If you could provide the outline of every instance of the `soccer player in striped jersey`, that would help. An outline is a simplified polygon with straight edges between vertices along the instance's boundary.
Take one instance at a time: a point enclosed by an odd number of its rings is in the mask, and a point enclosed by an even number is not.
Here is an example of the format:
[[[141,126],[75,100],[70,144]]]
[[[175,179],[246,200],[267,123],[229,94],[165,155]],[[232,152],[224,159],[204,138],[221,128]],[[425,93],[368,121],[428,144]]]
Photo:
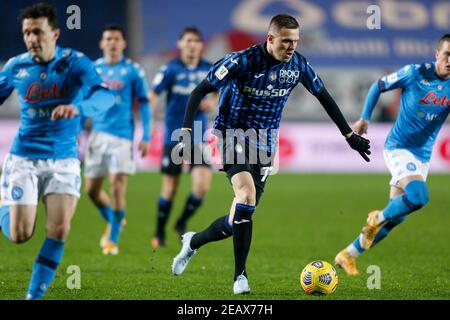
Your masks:
[[[161,67],[160,71],[154,78],[152,90],[150,94],[152,104],[155,108],[162,93],[167,91],[167,99],[165,109],[165,127],[163,153],[161,166],[162,180],[161,192],[157,204],[157,220],[155,233],[151,243],[153,248],[158,248],[165,245],[165,228],[170,214],[182,171],[182,163],[174,163],[171,154],[178,141],[171,141],[171,136],[175,130],[179,130],[182,126],[187,103],[190,93],[206,76],[212,64],[202,59],[203,44],[202,35],[196,27],[186,27],[180,34],[177,45],[181,55]],[[190,169],[192,189],[186,200],[182,212],[174,226],[176,231],[181,235],[185,233],[187,222],[200,207],[206,194],[209,190],[212,176],[211,167],[205,160],[198,163],[191,162]],[[217,104],[217,97],[216,93],[212,97],[208,97],[201,102],[200,109],[195,118],[201,125],[200,131],[194,137],[194,146],[196,150],[205,149],[204,155],[208,157],[208,151],[205,133],[208,125],[206,112],[211,111]]]
[[[299,40],[299,25],[296,19],[288,15],[282,14],[273,17],[270,23],[266,42],[228,55],[216,63],[211,69],[207,77],[192,93],[189,101],[182,131],[186,134],[192,127],[195,113],[203,96],[210,92],[220,89],[219,113],[215,121],[215,129],[221,145],[223,164],[223,169],[227,174],[234,192],[234,197],[229,213],[219,218],[200,233],[188,232],[183,236],[181,252],[173,259],[172,272],[176,275],[180,275],[198,249],[209,242],[221,240],[233,236],[235,267],[233,293],[238,294],[250,293],[246,268],[246,263],[252,236],[252,217],[259,202],[272,167],[273,157],[276,151],[277,133],[283,108],[290,94],[296,85],[300,83],[312,94],[316,96],[349,144],[354,149],[367,161],[370,147],[369,141],[353,133],[336,104],[327,91],[321,79],[302,55],[295,51]],[[184,152],[186,148],[184,139],[179,144],[180,151]]]
[[[450,34],[446,34],[438,42],[435,55],[436,61],[415,65],[408,65],[393,74],[385,76],[371,86],[366,99],[361,118],[354,126],[355,131],[361,134],[366,133],[372,113],[381,93],[399,88],[403,89],[401,97],[400,110],[394,125],[385,142],[384,158],[392,176],[390,183],[390,200],[383,210],[376,210],[369,213],[366,223],[358,237],[344,249],[338,253],[335,259],[336,264],[344,269],[348,275],[355,275],[359,273],[356,264],[357,257],[366,250],[371,248],[387,236],[391,230],[403,222],[409,215],[425,206],[429,200],[428,186],[426,182],[432,150],[436,138],[450,111]]]

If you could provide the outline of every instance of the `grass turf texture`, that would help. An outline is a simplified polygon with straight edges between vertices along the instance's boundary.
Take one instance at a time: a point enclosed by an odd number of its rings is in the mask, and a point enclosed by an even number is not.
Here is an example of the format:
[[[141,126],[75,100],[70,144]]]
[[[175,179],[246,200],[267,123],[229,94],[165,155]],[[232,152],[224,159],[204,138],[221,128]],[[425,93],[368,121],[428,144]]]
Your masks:
[[[252,245],[248,261],[248,271],[252,294],[238,298],[232,294],[233,254],[231,239],[210,244],[200,249],[182,276],[174,277],[170,270],[172,259],[180,249],[178,237],[172,227],[184,204],[190,185],[189,176],[183,177],[167,229],[168,247],[154,251],[149,244],[154,231],[156,205],[161,179],[158,174],[142,173],[130,178],[128,196],[127,226],[121,238],[120,255],[116,257],[102,255],[98,243],[104,228],[104,222],[86,196],[82,197],[73,221],[71,233],[55,280],[45,299],[450,299],[450,265],[448,246],[450,219],[447,187],[450,177],[445,175],[433,175],[429,177],[431,201],[425,209],[411,215],[408,220],[392,232],[389,237],[372,250],[362,255],[358,261],[361,276],[349,278],[338,268],[339,282],[336,292],[329,296],[307,296],[299,286],[299,276],[304,266],[312,260],[321,259],[333,263],[335,254],[354,239],[364,223],[368,211],[384,207],[388,198],[388,175],[294,175],[280,174],[270,178],[260,205],[255,213]],[[28,243],[18,246],[9,243],[0,235],[0,299],[23,299],[30,279],[32,265],[44,238],[44,213],[40,205],[35,235]],[[229,210],[231,199],[231,188],[224,174],[215,174],[212,188],[199,212],[190,223],[190,229],[200,231]],[[368,265],[378,265],[381,270],[381,290],[368,290],[366,284],[369,275],[366,271]],[[81,290],[68,290],[65,283],[70,275],[66,271],[71,264],[81,267]]]

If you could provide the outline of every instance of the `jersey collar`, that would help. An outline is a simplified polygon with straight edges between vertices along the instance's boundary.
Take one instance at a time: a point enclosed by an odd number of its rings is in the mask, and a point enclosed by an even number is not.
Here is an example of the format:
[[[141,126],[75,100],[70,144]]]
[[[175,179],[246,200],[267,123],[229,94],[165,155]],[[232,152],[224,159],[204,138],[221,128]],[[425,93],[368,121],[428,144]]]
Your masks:
[[[281,61],[279,61],[276,59],[268,52],[267,47],[267,42],[263,42],[265,43],[260,44],[260,47],[262,51],[263,56],[267,62],[271,65],[275,65],[285,63]]]

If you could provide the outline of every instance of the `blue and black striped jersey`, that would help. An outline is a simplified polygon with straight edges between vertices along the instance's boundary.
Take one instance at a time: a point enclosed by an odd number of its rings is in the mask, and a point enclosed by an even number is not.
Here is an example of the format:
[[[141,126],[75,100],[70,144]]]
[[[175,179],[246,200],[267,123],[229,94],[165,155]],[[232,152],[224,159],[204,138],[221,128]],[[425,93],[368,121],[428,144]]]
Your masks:
[[[301,82],[309,92],[316,96],[324,87],[322,81],[302,55],[296,52],[289,62],[280,62],[271,56],[266,48],[266,44],[259,44],[242,51],[232,53],[215,63],[208,73],[207,79],[214,88],[220,89],[219,112],[215,120],[214,127],[223,132],[227,129],[241,129],[245,130],[252,129],[258,130],[265,129],[267,133],[266,142],[272,150],[278,140],[273,133],[279,126],[283,109],[290,94],[296,85]],[[262,146],[258,142],[258,148]]]

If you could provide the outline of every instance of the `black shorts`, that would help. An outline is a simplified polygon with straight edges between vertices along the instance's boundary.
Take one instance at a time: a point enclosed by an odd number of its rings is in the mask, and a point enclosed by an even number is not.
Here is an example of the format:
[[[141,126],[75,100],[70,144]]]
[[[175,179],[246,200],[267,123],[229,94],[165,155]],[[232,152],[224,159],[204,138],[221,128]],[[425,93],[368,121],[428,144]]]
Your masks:
[[[202,166],[206,167],[211,168],[210,161],[208,161],[210,153],[210,149],[208,143],[199,143],[197,144],[193,144],[191,154],[191,161],[189,161],[190,171],[195,167]],[[172,151],[176,144],[171,144],[169,145],[164,145],[163,149],[163,153],[161,165],[161,173],[174,176],[182,174],[182,164],[174,163],[172,156]],[[197,154],[197,159],[193,159],[195,154]]]
[[[219,149],[221,152],[223,164],[223,168],[222,171],[225,171],[230,182],[234,175],[241,172],[249,172],[252,176],[256,190],[256,204],[258,204],[264,190],[268,178],[273,168],[273,155],[266,152],[261,152],[264,154],[264,158],[260,157],[261,153],[254,147],[249,146],[248,142],[241,142],[235,137],[233,144],[224,145],[224,144],[220,142]]]

